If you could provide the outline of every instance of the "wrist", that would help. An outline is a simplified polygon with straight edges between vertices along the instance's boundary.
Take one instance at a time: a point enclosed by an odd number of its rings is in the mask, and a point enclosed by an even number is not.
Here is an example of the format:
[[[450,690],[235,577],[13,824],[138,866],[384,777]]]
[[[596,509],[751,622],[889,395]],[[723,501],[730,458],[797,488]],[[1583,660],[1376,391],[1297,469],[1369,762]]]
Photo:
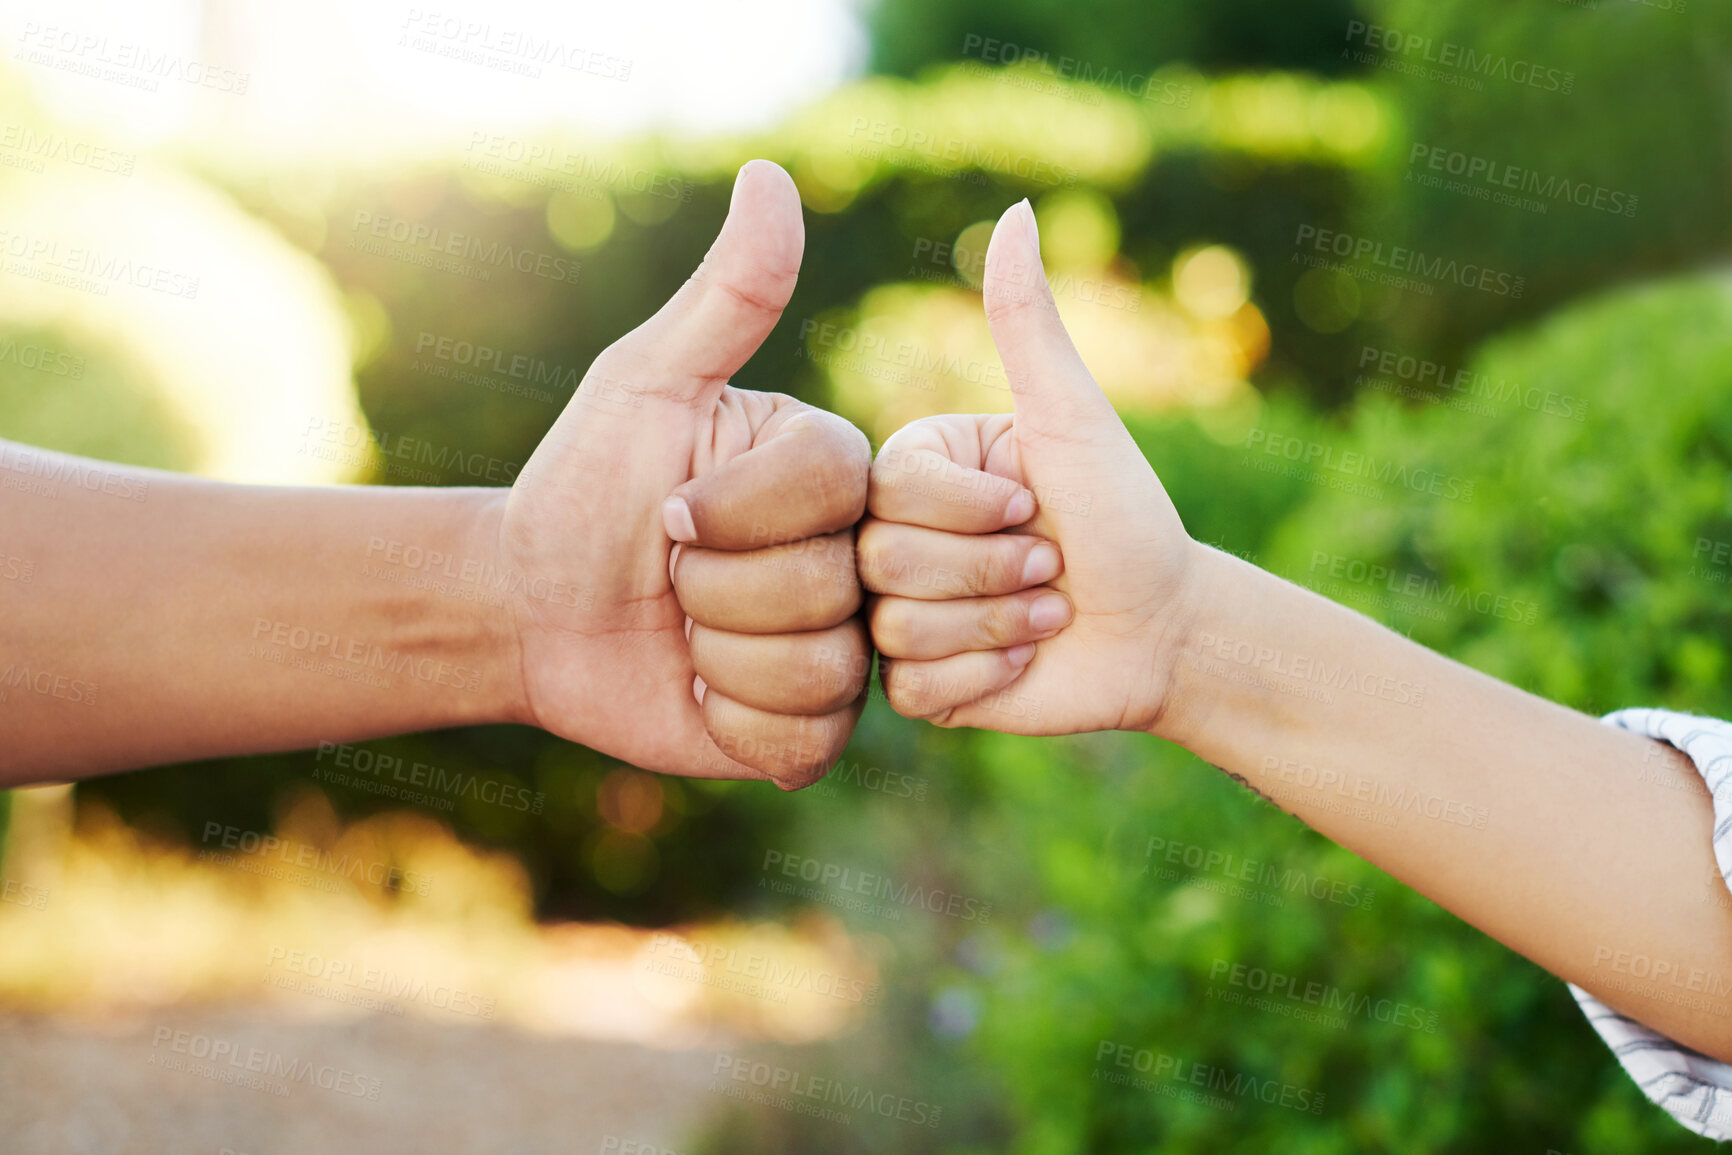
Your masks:
[[[522,652],[516,605],[519,576],[509,571],[500,546],[500,531],[510,490],[499,488],[450,489],[452,553],[458,560],[457,581],[421,591],[423,604],[416,608],[436,624],[434,646],[449,663],[468,672],[467,690],[453,695],[451,725],[532,722],[524,688]]]
[[[1201,732],[1220,680],[1206,676],[1198,666],[1206,640],[1222,636],[1221,624],[1245,578],[1246,563],[1211,547],[1186,538],[1187,555],[1171,621],[1159,640],[1156,661],[1156,684],[1160,687],[1159,700],[1147,733],[1190,749],[1192,737]]]

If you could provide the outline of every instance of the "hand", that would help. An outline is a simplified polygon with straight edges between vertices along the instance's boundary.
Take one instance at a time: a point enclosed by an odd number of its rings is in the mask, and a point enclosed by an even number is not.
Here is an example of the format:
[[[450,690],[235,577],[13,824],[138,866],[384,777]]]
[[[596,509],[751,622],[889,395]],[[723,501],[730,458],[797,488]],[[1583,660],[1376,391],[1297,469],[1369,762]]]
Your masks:
[[[872,468],[867,518],[859,528],[860,579],[872,594],[868,615],[889,702],[900,713],[948,726],[971,726],[1024,734],[1058,734],[1110,729],[1151,730],[1163,714],[1178,640],[1191,614],[1195,547],[1154,472],[1071,344],[1044,277],[1034,214],[1025,200],[1007,211],[995,227],[985,262],[984,299],[988,322],[1013,392],[1014,415],[943,416],[913,422],[887,440]]]
[[[853,528],[863,511],[870,451],[864,436],[845,420],[782,395],[736,389],[726,383],[767,337],[793,292],[804,243],[800,204],[790,177],[773,163],[753,160],[740,171],[724,228],[696,273],[655,316],[603,352],[522,472],[503,510],[497,536],[502,570],[525,576],[512,605],[521,652],[523,720],[646,768],[697,777],[769,778],[789,790],[821,778],[846,744],[861,710],[869,658],[853,552]],[[580,596],[538,597],[546,589],[582,591]]]

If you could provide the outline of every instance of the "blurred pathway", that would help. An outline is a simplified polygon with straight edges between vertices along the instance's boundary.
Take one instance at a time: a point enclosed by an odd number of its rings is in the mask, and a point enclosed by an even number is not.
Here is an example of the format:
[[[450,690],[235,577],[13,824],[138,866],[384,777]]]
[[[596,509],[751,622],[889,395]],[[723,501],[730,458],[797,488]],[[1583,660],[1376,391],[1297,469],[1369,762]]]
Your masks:
[[[684,1142],[715,1101],[706,1091],[710,1054],[531,1034],[505,1026],[448,1026],[415,1017],[370,1016],[321,1022],[287,1018],[257,1007],[168,1008],[103,1026],[50,1017],[0,1016],[0,1147],[9,1155],[315,1155],[441,1153],[457,1155],[685,1151]],[[315,1076],[289,1085],[289,1094],[222,1083],[190,1070],[153,1065],[152,1058],[240,1074],[246,1067],[174,1054],[172,1037],[153,1046],[164,1030],[186,1032],[186,1052],[228,1044],[244,1057],[254,1047],[297,1069],[310,1064]],[[319,1074],[342,1084],[327,1090],[313,1084]],[[356,1097],[352,1091],[375,1086],[379,1098]]]

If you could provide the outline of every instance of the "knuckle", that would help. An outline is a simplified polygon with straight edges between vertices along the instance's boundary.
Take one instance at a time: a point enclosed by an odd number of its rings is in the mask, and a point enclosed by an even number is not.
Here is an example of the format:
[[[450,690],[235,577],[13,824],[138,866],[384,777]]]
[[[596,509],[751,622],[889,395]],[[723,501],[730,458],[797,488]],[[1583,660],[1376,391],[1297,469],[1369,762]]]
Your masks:
[[[777,754],[775,765],[767,770],[780,788],[791,791],[806,788],[825,777],[852,733],[852,724],[847,716],[833,713],[818,717],[796,719],[788,729],[787,736]]]
[[[908,667],[899,663],[891,663],[881,671],[886,700],[899,715],[912,719],[922,719],[930,713],[920,681]]]
[[[889,533],[882,522],[869,521],[863,523],[854,550],[857,577],[860,583],[873,593],[890,593],[889,582],[894,563],[892,546]]]
[[[808,752],[796,752],[768,772],[776,786],[787,793],[807,788],[826,777],[832,761],[827,755]]]
[[[717,748],[730,759],[753,768],[770,777],[777,785],[786,790],[802,788],[821,778],[828,768],[828,753],[832,742],[821,726],[811,725],[822,719],[782,718],[776,726],[750,725],[733,726],[719,725],[706,714],[706,729]]]
[[[887,444],[871,465],[868,478],[870,488],[875,491],[887,491],[896,489],[903,484],[905,476],[900,464],[903,459],[903,452]]]
[[[1014,538],[998,535],[987,535],[980,540],[988,546],[978,562],[973,576],[978,592],[1013,590],[1020,582],[1025,551]]]
[[[820,508],[831,515],[831,519],[853,524],[864,510],[868,494],[869,483],[865,463],[852,455],[832,452],[820,459],[808,473],[806,481],[815,490]]]
[[[911,640],[911,628],[909,608],[903,599],[888,597],[879,599],[870,611],[869,618],[870,629],[873,642],[881,652],[891,657],[905,656]]]
[[[898,713],[910,718],[929,719],[946,713],[951,703],[947,692],[950,688],[937,679],[925,664],[916,664],[912,668],[904,663],[899,672],[893,669],[891,679],[886,681],[886,696]]]
[[[845,577],[837,575],[818,583],[816,589],[812,592],[811,603],[824,623],[823,628],[837,624],[851,616],[861,607],[864,591],[851,569]]]
[[[1012,639],[1017,638],[1026,626],[1026,609],[1016,600],[992,600],[981,611],[976,623],[976,643],[986,649],[996,649],[1012,644]]]
[[[859,637],[851,637],[838,643],[812,647],[808,652],[808,663],[804,676],[800,679],[803,703],[811,713],[826,715],[841,709],[859,697],[871,667],[870,652]]]

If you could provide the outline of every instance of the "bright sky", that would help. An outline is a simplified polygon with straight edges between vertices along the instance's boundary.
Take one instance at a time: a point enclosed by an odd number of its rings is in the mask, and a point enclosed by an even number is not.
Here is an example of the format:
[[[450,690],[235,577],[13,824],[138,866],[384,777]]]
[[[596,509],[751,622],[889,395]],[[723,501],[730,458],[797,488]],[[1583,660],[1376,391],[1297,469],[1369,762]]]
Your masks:
[[[472,0],[413,4],[371,0],[0,0],[6,67],[23,75],[56,116],[90,125],[137,146],[183,139],[292,156],[398,155],[460,146],[477,126],[500,133],[567,123],[621,133],[655,127],[703,133],[764,126],[862,70],[865,46],[854,0]]]

